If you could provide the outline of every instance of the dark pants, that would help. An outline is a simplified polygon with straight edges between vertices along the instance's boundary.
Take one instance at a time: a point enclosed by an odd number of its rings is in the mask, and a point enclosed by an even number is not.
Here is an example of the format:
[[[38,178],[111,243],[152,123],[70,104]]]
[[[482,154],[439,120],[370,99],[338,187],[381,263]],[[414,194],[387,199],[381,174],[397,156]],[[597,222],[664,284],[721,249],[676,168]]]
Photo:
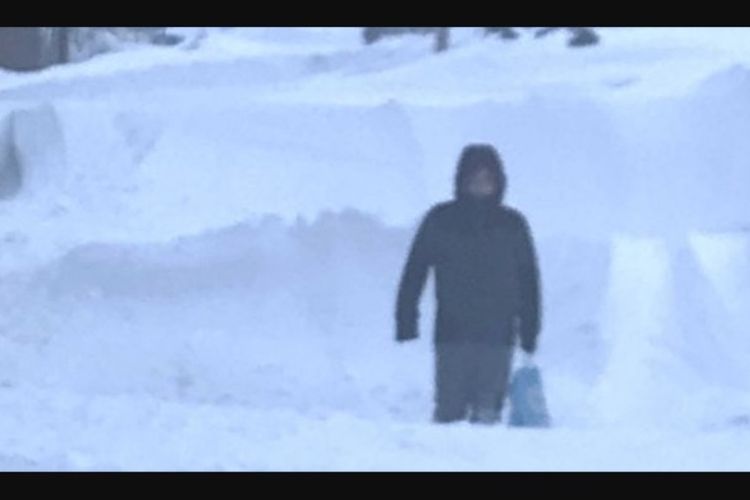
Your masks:
[[[471,422],[491,424],[499,421],[504,399],[506,394],[512,361],[513,347],[508,345],[492,345],[463,342],[446,342],[435,344],[436,362],[436,383],[434,421],[440,423],[456,422],[468,418]]]

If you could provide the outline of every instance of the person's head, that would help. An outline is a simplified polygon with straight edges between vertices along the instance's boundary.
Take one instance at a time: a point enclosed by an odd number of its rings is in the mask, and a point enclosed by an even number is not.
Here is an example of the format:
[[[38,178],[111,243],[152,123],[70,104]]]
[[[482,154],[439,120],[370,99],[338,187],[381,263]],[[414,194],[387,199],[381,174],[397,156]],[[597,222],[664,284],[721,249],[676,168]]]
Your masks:
[[[457,199],[469,198],[480,199],[492,199],[500,203],[506,187],[506,179],[501,158],[493,146],[486,144],[470,144],[463,149],[459,159],[456,171],[454,192]]]

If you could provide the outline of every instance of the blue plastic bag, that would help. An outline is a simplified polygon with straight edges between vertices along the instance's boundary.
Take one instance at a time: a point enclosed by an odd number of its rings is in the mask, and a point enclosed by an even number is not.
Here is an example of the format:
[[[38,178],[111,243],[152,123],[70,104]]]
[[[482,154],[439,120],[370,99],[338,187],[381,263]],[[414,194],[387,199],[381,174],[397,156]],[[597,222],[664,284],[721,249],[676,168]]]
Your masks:
[[[544,394],[541,373],[537,366],[524,366],[517,369],[512,376],[509,392],[511,410],[509,421],[509,426],[520,427],[550,427],[550,419]]]

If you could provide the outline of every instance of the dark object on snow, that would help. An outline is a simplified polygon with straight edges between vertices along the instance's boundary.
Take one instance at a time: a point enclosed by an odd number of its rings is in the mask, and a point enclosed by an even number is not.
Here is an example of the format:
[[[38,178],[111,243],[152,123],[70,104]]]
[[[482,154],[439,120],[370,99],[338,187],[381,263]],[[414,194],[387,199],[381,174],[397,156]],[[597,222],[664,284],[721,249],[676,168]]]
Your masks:
[[[569,30],[573,32],[573,37],[568,42],[569,47],[581,47],[595,45],[599,42],[599,36],[592,28],[569,28]]]
[[[578,27],[574,28],[566,28],[568,32],[572,35],[566,44],[570,47],[581,47],[598,44],[599,40],[599,36],[592,28],[582,27],[584,28]],[[540,28],[534,33],[535,38],[542,38],[561,29],[557,27],[550,27],[548,28]]]
[[[566,44],[570,47],[583,47],[597,44],[601,39],[594,29],[586,27],[562,28],[558,27],[533,28],[533,35],[535,39],[539,39],[564,29],[572,35]],[[510,40],[521,36],[512,28],[485,28],[485,34],[500,34],[501,38]]]
[[[419,302],[430,268],[434,268],[437,309],[434,336],[438,358],[436,384],[436,421],[452,421],[460,418],[473,405],[480,414],[477,421],[496,421],[507,381],[507,357],[504,353],[515,345],[519,336],[522,349],[530,354],[535,351],[541,323],[539,270],[531,232],[524,216],[518,211],[501,204],[507,184],[501,161],[493,146],[486,145],[469,145],[461,153],[454,180],[454,199],[436,204],[423,217],[412,243],[400,278],[395,311],[397,341],[408,341],[418,337]],[[490,193],[478,197],[467,188],[483,176],[489,175]],[[477,398],[477,392],[495,396]]]
[[[18,71],[33,71],[43,69],[52,65],[67,62],[68,58],[68,28],[16,27],[0,27],[0,67]]]
[[[518,369],[514,372],[510,385],[509,393],[511,410],[509,422],[509,426],[520,427],[550,427],[550,420],[543,388],[541,373],[537,366],[526,366]]]
[[[14,115],[10,114],[0,120],[0,201],[13,198],[21,189],[22,181],[21,168],[14,140],[13,127],[13,119]]]
[[[534,37],[538,39],[538,38],[542,38],[554,32],[559,30],[561,28],[555,27],[544,27],[546,28],[541,28],[536,30],[534,34]]]
[[[485,27],[484,32],[485,36],[490,35],[496,35],[505,40],[513,40],[519,38],[520,34],[514,29],[510,27]]]
[[[449,28],[446,27],[436,28],[435,52],[443,52],[449,48],[449,37],[450,35]]]
[[[374,43],[383,38],[398,36],[408,34],[431,35],[435,35],[435,52],[441,52],[449,49],[450,39],[450,28],[444,27],[367,27],[363,29],[362,34],[365,44],[369,45]]]
[[[383,36],[381,32],[378,28],[372,27],[367,27],[363,29],[362,34],[365,44],[369,45],[376,42]]]
[[[179,35],[168,33],[158,33],[152,38],[152,42],[154,45],[167,46],[174,46],[178,45],[184,41],[184,37]]]

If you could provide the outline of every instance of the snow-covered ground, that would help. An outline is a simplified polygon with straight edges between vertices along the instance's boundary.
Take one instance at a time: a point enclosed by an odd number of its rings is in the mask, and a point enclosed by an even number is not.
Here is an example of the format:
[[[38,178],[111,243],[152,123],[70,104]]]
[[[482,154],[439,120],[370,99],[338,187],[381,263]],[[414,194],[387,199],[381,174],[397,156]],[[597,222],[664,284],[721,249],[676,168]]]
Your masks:
[[[0,469],[109,470],[660,470],[750,469],[750,339],[750,215],[750,145],[745,138],[750,119],[750,29],[603,29],[601,46],[567,50],[562,34],[510,43],[482,38],[470,29],[457,30],[454,49],[434,56],[430,40],[415,36],[362,47],[357,29],[211,29],[196,50],[142,48],[31,74],[0,73],[0,150],[13,142],[24,180],[20,193],[0,202]],[[509,175],[509,202],[528,214],[540,252],[546,314],[539,355],[554,427],[546,430],[431,426],[433,282],[422,300],[421,341],[406,346],[393,343],[395,288],[416,223],[430,204],[451,196],[454,163],[463,144],[489,140],[501,150]]]

